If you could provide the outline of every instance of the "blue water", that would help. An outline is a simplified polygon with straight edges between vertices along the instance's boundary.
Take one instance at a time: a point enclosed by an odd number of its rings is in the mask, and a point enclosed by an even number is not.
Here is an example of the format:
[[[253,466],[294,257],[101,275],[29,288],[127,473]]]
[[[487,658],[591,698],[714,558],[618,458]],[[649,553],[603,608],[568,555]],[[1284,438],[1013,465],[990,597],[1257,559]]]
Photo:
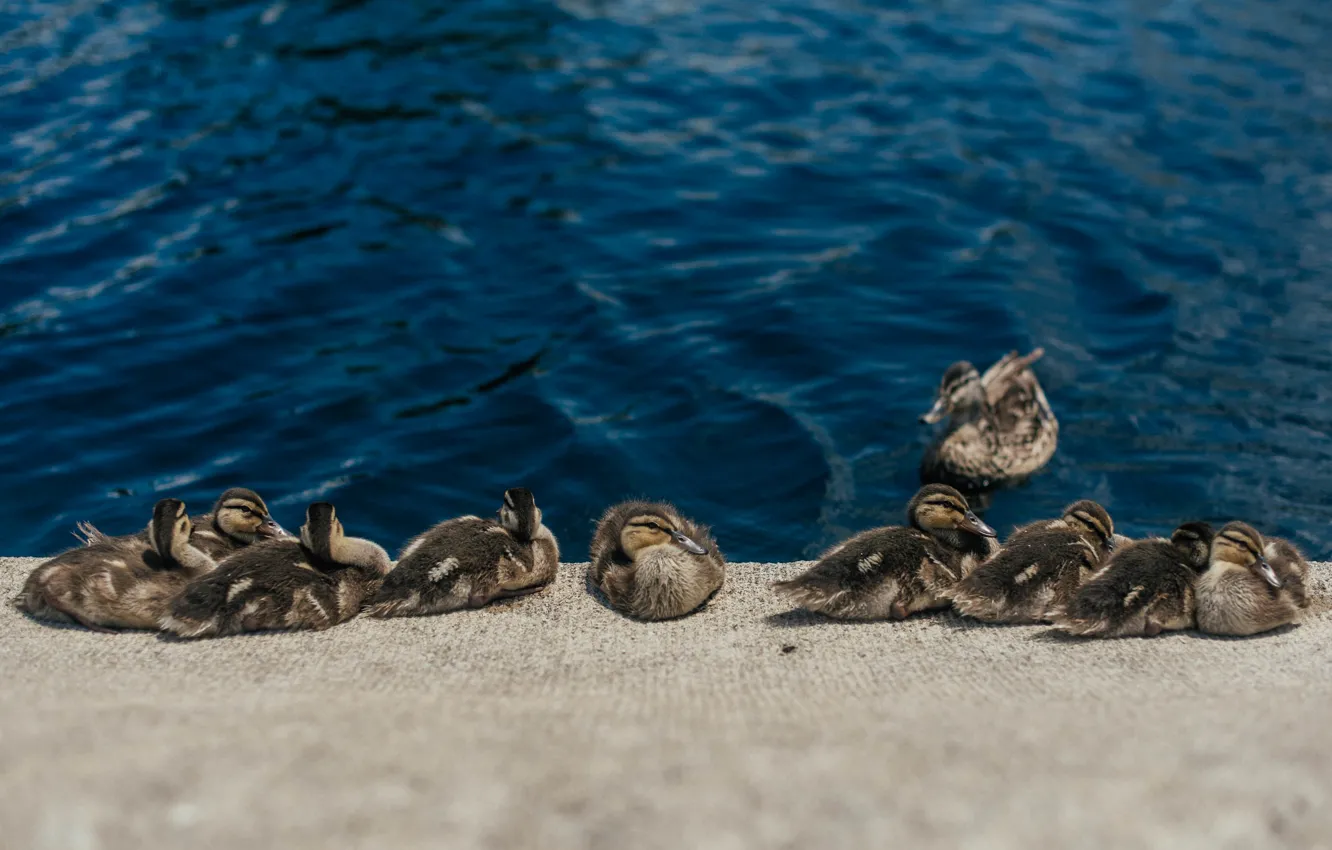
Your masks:
[[[947,363],[965,357],[984,365],[1011,348],[1046,347],[1038,372],[1063,426],[1060,451],[1044,475],[996,497],[986,519],[1004,529],[1086,495],[1105,502],[1125,534],[1161,533],[1182,519],[1243,517],[1325,556],[1332,541],[1332,285],[1332,7],[1323,0],[775,0],[350,0],[302,3],[16,1],[0,9],[0,552],[38,554],[66,547],[76,519],[120,533],[142,527],[156,498],[172,493],[201,511],[225,485],[255,486],[290,528],[311,499],[333,500],[349,530],[395,547],[411,534],[452,514],[494,512],[506,485],[530,485],[571,561],[584,556],[593,521],[611,501],[634,494],[669,499],[713,527],[732,560],[807,557],[853,530],[899,519],[930,431],[917,424]]]

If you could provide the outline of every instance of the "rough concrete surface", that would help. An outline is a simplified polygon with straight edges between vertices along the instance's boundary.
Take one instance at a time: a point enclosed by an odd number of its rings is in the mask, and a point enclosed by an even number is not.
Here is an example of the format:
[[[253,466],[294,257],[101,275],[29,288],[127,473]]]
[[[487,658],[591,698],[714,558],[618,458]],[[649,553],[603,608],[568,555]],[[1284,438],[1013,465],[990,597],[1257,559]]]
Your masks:
[[[571,563],[543,593],[491,609],[409,620],[358,620],[323,633],[273,634],[184,644],[143,632],[109,636],[35,623],[7,606],[0,613],[0,841],[3,848],[283,847],[708,848],[912,847],[988,848],[1093,847],[1243,848],[1332,846],[1332,617],[1323,604],[1300,626],[1252,639],[1214,639],[1190,633],[1102,642],[1063,640],[1044,627],[988,627],[942,613],[901,623],[843,624],[789,611],[767,588],[804,565],[733,564],[720,596],[694,617],[654,625],[627,621],[599,603],[585,585],[585,565]],[[10,598],[36,559],[0,559],[0,592]],[[1329,598],[1328,567],[1316,567],[1315,591]]]

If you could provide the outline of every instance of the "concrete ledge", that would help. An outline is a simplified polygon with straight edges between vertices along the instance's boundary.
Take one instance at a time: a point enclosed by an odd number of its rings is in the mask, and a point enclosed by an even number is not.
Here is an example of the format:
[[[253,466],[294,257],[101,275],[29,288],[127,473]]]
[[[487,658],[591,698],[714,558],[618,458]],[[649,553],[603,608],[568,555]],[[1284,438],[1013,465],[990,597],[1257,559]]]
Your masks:
[[[584,584],[585,565],[571,564],[548,591],[501,607],[434,618],[353,622],[321,634],[274,634],[181,644],[143,633],[108,636],[36,624],[6,605],[0,613],[0,845],[17,848],[266,847],[305,848],[624,847],[1035,847],[1154,846],[1214,848],[1311,847],[1332,843],[1332,617],[1323,605],[1302,626],[1252,639],[1217,639],[1191,634],[1100,642],[1060,640],[1044,627],[988,627],[945,614],[894,624],[842,624],[788,612],[766,587],[805,565],[733,564],[721,595],[696,616],[657,625],[629,622],[597,603]],[[37,559],[0,559],[0,595],[11,598]],[[1315,590],[1332,599],[1327,566],[1318,565]]]

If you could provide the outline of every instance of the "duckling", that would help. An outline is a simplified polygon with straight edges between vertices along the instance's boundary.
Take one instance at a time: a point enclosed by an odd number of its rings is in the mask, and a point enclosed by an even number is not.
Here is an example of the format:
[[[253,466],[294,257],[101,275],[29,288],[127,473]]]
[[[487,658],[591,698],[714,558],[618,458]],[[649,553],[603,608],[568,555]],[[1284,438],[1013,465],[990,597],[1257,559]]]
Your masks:
[[[244,488],[230,488],[221,494],[210,513],[192,519],[193,527],[191,543],[218,562],[231,554],[258,541],[273,539],[290,539],[291,535],[274,520],[262,498],[254,491]]]
[[[971,363],[963,361],[952,364],[943,375],[935,404],[920,420],[931,425],[947,417],[951,420],[944,434],[926,450],[921,466],[921,481],[947,483],[966,489],[983,489],[1013,483],[1034,473],[1046,465],[1055,452],[1058,440],[1058,422],[1030,365],[1043,356],[1043,348],[1021,357],[1012,351],[981,375]]]
[[[192,534],[191,544],[216,561],[237,550],[258,540],[289,537],[288,533],[271,518],[267,506],[258,494],[246,488],[230,488],[221,494],[210,513],[191,518]],[[73,535],[85,546],[112,541],[136,540],[148,543],[148,532],[144,531],[121,537],[107,535],[90,522],[80,521]]]
[[[840,619],[865,620],[889,617],[900,620],[918,611],[947,607],[949,590],[997,550],[996,532],[973,514],[962,494],[948,485],[934,484],[921,488],[907,506],[908,527],[884,527],[862,532],[826,552],[814,567],[799,577],[773,584],[777,592],[801,607]]]
[[[555,578],[559,559],[558,544],[553,534],[542,523],[543,516],[530,490],[523,488],[506,489],[497,520],[468,516],[442,522],[410,541],[400,554],[398,561],[366,609],[368,614],[378,617],[430,615],[471,607],[476,609],[499,599],[531,594],[543,588]]]
[[[273,539],[242,549],[224,560],[216,570],[188,584],[174,600],[159,622],[160,629],[184,638],[216,637],[254,631],[306,629],[323,630],[355,617],[367,597],[374,592],[391,563],[386,550],[371,541],[347,536],[332,504],[319,502],[309,505],[299,539]]]
[[[192,543],[193,524],[182,501],[170,498],[157,501],[150,523],[143,534],[112,538],[99,534],[82,547],[66,551],[35,569],[14,601],[16,607],[38,619],[76,623],[96,632],[114,633],[115,628],[154,629],[173,597],[193,579],[214,569],[215,561]]]
[[[1258,532],[1242,522],[1232,522],[1223,527],[1212,544],[1208,569],[1200,577],[1197,584],[1197,626],[1205,632],[1222,635],[1251,635],[1294,622],[1300,609],[1307,606],[1305,585],[1309,565],[1298,549],[1285,540],[1264,537]]]
[[[1153,636],[1164,630],[1188,629],[1195,624],[1195,584],[1199,571],[1205,569],[1213,534],[1212,526],[1202,522],[1190,522],[1177,527],[1169,540],[1158,538],[1137,541],[1118,549],[1066,606],[1051,613],[1057,627],[1071,634],[1090,637]]]
[[[950,593],[955,609],[965,615],[988,622],[1019,623],[1048,622],[1051,607],[1064,607],[1116,546],[1112,520],[1104,508],[1093,500],[1082,500],[1068,506],[1059,520],[1037,522],[1017,529],[1000,550],[954,587]]]
[[[667,503],[634,500],[618,504],[608,509],[598,523],[591,542],[589,575],[614,609],[632,618],[649,621],[682,617],[702,607],[723,585],[726,560],[707,528],[683,516],[674,506]]]

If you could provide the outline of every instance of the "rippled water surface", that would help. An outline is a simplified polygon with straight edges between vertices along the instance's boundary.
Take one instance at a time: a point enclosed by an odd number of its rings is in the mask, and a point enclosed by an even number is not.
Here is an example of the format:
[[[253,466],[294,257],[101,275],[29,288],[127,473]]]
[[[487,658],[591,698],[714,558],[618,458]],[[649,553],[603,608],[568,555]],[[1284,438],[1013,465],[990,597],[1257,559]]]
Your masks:
[[[1332,388],[1332,7],[1323,0],[775,0],[378,0],[290,3],[17,1],[0,6],[0,528],[9,554],[63,549],[78,518],[117,532],[141,528],[160,495],[177,494],[200,510],[227,484],[255,486],[292,528],[311,499],[334,500],[349,530],[395,545],[444,516],[495,511],[504,486],[530,485],[571,560],[582,557],[594,519],[610,501],[632,494],[670,499],[713,527],[733,560],[809,556],[852,530],[899,518],[929,434],[916,420],[950,360],[990,361],[1011,348],[1046,347],[1039,373],[1063,426],[1061,449],[1044,475],[997,496],[986,518],[1003,529],[1086,495],[1104,501],[1125,533],[1163,532],[1181,519],[1244,517],[1326,556],[1332,536]]]

